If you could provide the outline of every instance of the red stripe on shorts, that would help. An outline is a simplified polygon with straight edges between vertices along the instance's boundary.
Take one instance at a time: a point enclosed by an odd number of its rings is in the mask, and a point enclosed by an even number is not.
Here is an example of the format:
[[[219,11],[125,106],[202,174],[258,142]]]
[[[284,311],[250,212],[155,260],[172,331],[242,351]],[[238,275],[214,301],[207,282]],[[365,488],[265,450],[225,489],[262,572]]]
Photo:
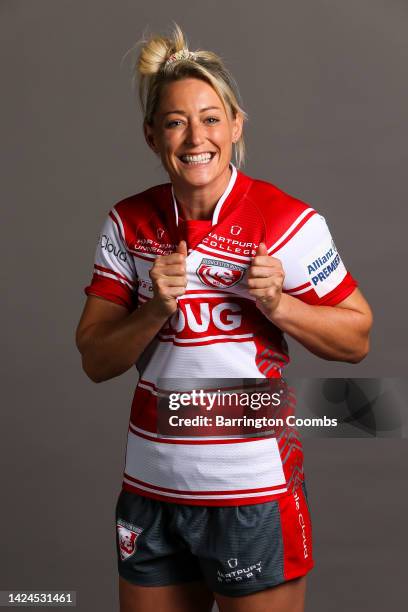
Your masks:
[[[284,559],[284,575],[286,581],[306,574],[314,565],[312,547],[312,535],[311,522],[307,504],[301,485],[293,493],[282,498],[278,502],[280,509]]]

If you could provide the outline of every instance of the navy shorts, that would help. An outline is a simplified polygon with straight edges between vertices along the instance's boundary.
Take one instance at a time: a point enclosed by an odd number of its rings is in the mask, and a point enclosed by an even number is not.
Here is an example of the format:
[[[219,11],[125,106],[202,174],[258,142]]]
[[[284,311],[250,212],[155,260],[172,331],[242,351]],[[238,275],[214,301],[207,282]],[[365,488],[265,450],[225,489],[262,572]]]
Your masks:
[[[159,501],[123,490],[120,494],[116,508],[118,568],[120,577],[133,584],[144,586],[160,586],[185,583],[191,581],[204,581],[211,591],[228,596],[243,596],[265,589],[306,574],[313,566],[311,525],[304,483],[293,492],[275,501],[258,504],[222,507],[194,506]]]

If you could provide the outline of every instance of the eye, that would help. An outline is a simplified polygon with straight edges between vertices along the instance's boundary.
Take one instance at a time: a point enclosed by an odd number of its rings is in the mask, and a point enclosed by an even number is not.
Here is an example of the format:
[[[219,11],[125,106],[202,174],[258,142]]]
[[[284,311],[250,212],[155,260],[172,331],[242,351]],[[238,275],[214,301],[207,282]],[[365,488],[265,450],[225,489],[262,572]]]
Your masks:
[[[214,124],[219,122],[220,120],[216,117],[212,116],[205,118],[205,121],[211,123],[209,124]]]
[[[166,128],[170,128],[175,127],[182,123],[183,122],[179,119],[175,119],[167,122],[165,126]]]

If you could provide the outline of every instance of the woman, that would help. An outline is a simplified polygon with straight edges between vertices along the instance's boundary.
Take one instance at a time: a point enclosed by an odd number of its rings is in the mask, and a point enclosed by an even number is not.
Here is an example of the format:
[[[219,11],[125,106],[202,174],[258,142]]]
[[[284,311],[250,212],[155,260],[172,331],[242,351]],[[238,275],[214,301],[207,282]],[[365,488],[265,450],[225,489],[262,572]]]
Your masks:
[[[149,611],[176,612],[210,610],[215,598],[221,612],[256,611],[294,612],[303,610],[306,575],[312,566],[311,530],[304,489],[301,446],[292,434],[239,438],[176,435],[172,438],[163,434],[158,421],[157,400],[162,379],[195,378],[279,378],[288,358],[283,333],[288,333],[316,355],[326,359],[357,363],[368,353],[371,310],[341,260],[323,218],[316,211],[267,182],[251,179],[230,162],[234,149],[239,167],[244,157],[243,126],[245,114],[238,104],[235,83],[217,55],[204,51],[190,52],[177,25],[172,38],[152,37],[143,44],[137,65],[146,141],[162,163],[171,181],[124,200],[113,206],[100,235],[92,283],[85,289],[88,297],[76,334],[85,373],[96,383],[121,375],[136,363],[140,376],[131,410],[123,488],[117,504],[118,555],[121,612]]]

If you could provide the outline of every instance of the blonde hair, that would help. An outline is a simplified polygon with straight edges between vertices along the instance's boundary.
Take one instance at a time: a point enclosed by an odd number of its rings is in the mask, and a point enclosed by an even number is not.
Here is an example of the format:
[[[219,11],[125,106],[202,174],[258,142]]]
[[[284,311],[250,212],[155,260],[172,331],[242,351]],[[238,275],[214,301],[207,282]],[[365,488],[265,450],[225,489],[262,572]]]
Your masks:
[[[226,113],[230,112],[234,119],[240,112],[245,120],[249,117],[241,107],[239,102],[240,96],[237,84],[219,56],[212,52],[203,50],[196,50],[191,58],[187,52],[184,58],[169,62],[166,61],[175,53],[188,49],[188,43],[180,27],[174,22],[174,30],[171,37],[162,36],[153,34],[139,41],[141,49],[134,67],[134,80],[138,80],[139,97],[145,123],[153,125],[154,116],[159,104],[161,91],[164,85],[173,81],[189,78],[201,79],[211,85],[221,99]],[[236,164],[238,168],[245,162],[245,145],[242,133],[240,139],[232,145]]]

